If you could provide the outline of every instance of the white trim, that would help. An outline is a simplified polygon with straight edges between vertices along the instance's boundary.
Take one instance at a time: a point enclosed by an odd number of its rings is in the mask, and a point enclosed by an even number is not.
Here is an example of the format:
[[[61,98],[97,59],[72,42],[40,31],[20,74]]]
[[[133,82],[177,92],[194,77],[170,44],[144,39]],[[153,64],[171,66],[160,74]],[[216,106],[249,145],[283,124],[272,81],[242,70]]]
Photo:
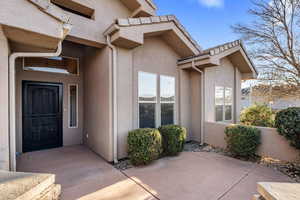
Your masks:
[[[68,84],[68,128],[72,129],[76,129],[80,126],[78,125],[79,123],[79,101],[78,103],[79,97],[79,89],[78,84]],[[70,96],[71,98],[70,94],[70,90],[71,86],[75,86],[76,88],[76,126],[72,127],[71,125],[70,127],[71,121],[71,107]]]
[[[233,100],[234,96],[233,93],[234,91],[232,87],[228,87],[215,85],[214,92],[214,110],[215,114],[214,116],[215,122],[223,122],[228,123],[233,122],[234,118],[233,116],[234,112],[234,98]],[[215,115],[217,115],[216,110],[216,88],[219,87],[223,89],[223,97],[222,102],[223,100],[222,108],[223,106],[223,112],[222,121],[218,121],[216,120],[217,116]],[[226,107],[227,105],[225,101],[225,97],[226,89],[231,89],[231,94],[232,98],[231,99],[231,119],[229,120],[225,120],[226,118]]]
[[[160,112],[159,114],[160,118],[159,125],[161,125],[161,104],[165,104],[169,103],[170,105],[170,103],[174,104],[173,107],[174,107],[173,114],[173,124],[177,124],[178,123],[177,120],[177,105],[176,107],[177,99],[177,94],[176,85],[177,83],[176,76],[174,76],[161,74],[159,75],[159,79],[160,81],[162,76],[170,78],[173,78],[174,80],[174,93],[175,91],[174,97],[174,101],[166,101],[162,102],[161,99],[161,94],[160,89],[161,91],[161,86],[159,82],[159,104]]]
[[[155,104],[155,126],[157,129],[160,125],[161,127],[161,104],[165,104],[170,103],[174,104],[173,120],[174,124],[177,124],[177,90],[176,88],[177,80],[176,76],[167,75],[158,73],[147,72],[143,71],[138,71],[137,75],[138,77],[137,105],[137,114],[138,128],[140,128],[140,119],[139,104],[142,104],[149,103]],[[156,101],[139,101],[139,90],[140,84],[139,86],[140,79],[139,75],[140,73],[144,73],[148,74],[155,75],[156,79]],[[162,102],[161,99],[161,86],[160,81],[162,76],[166,77],[173,78],[175,82],[174,83],[174,93],[175,91],[174,101],[168,101]]]
[[[44,71],[40,71],[29,69],[26,67],[25,66],[25,60],[24,62],[25,57],[22,58],[22,70],[25,71],[38,72],[45,73],[60,74],[70,76],[80,76],[80,58],[76,57],[62,56],[56,56],[59,57],[66,58],[70,59],[77,60],[77,73],[75,74],[60,73],[58,72]],[[44,58],[51,58],[49,57],[41,57]]]
[[[137,124],[138,126],[136,127],[140,128],[140,115],[139,104],[142,103],[142,104],[146,103],[150,103],[155,104],[155,126],[156,128],[158,124],[157,123],[157,109],[158,95],[157,97],[158,91],[158,81],[159,77],[158,74],[149,72],[142,71],[138,71],[137,76],[138,76],[137,81],[137,86],[138,84],[137,91],[138,89],[137,94],[137,118],[138,124]],[[155,80],[156,88],[156,101],[139,101],[139,93],[140,83],[139,85],[140,79],[140,73],[151,74],[151,75],[155,75],[156,81]]]
[[[15,172],[16,168],[16,101],[15,97],[16,89],[16,82],[15,84],[16,79],[15,74],[16,76],[16,69],[15,62],[17,58],[22,57],[55,57],[60,55],[62,51],[62,42],[59,42],[56,52],[52,53],[34,53],[24,52],[12,53],[9,57],[9,143],[10,165],[10,170]]]

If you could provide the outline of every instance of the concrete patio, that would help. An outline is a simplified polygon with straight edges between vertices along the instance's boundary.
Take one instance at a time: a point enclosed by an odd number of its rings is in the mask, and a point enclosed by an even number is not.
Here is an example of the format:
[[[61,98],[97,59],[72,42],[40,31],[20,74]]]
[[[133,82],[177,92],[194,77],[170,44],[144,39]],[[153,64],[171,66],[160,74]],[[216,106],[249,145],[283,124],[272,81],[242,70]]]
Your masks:
[[[84,146],[73,146],[24,154],[18,158],[18,171],[29,172],[51,173],[56,174],[56,182],[62,186],[62,200],[76,199],[87,200],[150,200],[154,199],[169,200],[180,200],[184,199],[191,200],[197,199],[210,200],[249,200],[257,193],[256,186],[256,182],[292,182],[288,177],[272,169],[255,164],[234,159],[222,156],[212,153],[200,153],[184,152],[178,157],[165,158],[155,162],[149,166],[129,169],[123,172],[118,171]]]

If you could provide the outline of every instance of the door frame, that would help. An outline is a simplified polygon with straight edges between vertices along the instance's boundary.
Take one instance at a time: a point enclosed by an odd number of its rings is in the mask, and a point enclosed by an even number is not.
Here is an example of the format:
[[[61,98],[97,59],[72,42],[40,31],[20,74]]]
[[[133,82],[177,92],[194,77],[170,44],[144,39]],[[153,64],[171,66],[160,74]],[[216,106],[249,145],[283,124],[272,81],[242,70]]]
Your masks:
[[[25,106],[23,106],[27,104],[27,92],[25,92],[26,86],[29,85],[50,86],[58,86],[59,88],[59,101],[60,107],[59,107],[61,114],[61,120],[59,128],[58,126],[59,132],[59,147],[62,147],[63,145],[63,98],[64,90],[63,92],[64,86],[63,88],[63,83],[55,82],[50,82],[36,81],[26,80],[22,80],[22,100],[21,104],[22,108],[22,152],[29,152],[23,150],[27,148],[24,147],[24,135],[25,137],[24,130],[25,132],[24,125],[24,116]]]

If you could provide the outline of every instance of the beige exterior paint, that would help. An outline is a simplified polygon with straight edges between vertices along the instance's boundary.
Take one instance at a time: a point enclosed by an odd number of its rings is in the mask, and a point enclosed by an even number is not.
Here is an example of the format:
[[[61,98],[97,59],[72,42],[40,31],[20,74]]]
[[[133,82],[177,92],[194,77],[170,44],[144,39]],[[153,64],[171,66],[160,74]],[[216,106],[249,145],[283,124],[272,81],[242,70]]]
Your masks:
[[[58,41],[63,39],[64,35],[64,23],[45,13],[39,10],[38,7],[30,3],[26,0],[10,0],[8,1],[0,1],[0,24],[2,24],[5,32],[8,38],[12,41],[28,45],[41,47],[45,47],[49,49],[56,49]],[[25,17],[15,17],[17,16],[27,16]],[[30,15],[27,14],[30,13]],[[44,25],[47,24],[47,26]]]
[[[215,86],[229,87],[233,89],[236,88],[235,94],[233,94],[233,97],[236,93],[236,99],[233,105],[236,107],[236,119],[240,118],[239,117],[240,109],[240,97],[239,99],[240,91],[240,87],[239,83],[241,83],[241,79],[240,74],[237,68],[235,68],[228,58],[223,58],[222,60],[221,58],[220,66],[214,67],[205,68],[205,121],[212,122],[216,121],[215,120]],[[235,79],[235,69],[237,75]],[[236,78],[236,82],[235,84],[235,80]]]
[[[1,84],[0,91],[1,94],[0,99],[0,114],[1,118],[0,133],[0,169],[8,170],[9,168],[9,136],[8,132],[9,128],[8,115],[8,98],[9,95],[8,90],[8,56],[10,52],[10,51],[7,39],[4,34],[3,31],[2,27],[0,25],[0,86]]]
[[[79,144],[83,144],[82,138],[84,117],[83,119],[83,99],[84,95],[83,80],[84,67],[83,58],[83,52],[80,46],[69,43],[64,43],[62,55],[75,58],[79,58],[80,62],[79,70],[79,76],[71,75],[67,75],[55,73],[41,72],[27,71],[23,69],[22,59],[18,59],[16,63],[16,102],[17,106],[16,111],[16,125],[17,123],[16,131],[17,129],[16,136],[17,152],[22,153],[22,88],[22,80],[33,81],[45,82],[62,83],[63,85],[63,145],[66,146]],[[78,85],[78,128],[69,128],[69,85],[75,84]]]
[[[295,148],[291,147],[288,141],[282,136],[278,134],[276,129],[270,128],[258,127],[261,131],[261,144],[258,150],[258,155],[269,157],[285,161],[295,161],[299,160],[299,152]],[[222,148],[226,148],[225,133],[224,134],[225,127],[230,124],[223,123],[207,122],[205,124],[205,142],[213,146]]]
[[[179,57],[174,50],[170,47],[159,37],[151,37],[145,39],[144,45],[133,50],[129,50],[118,48],[118,55],[119,59],[118,66],[118,118],[119,116],[118,125],[118,145],[119,149],[118,154],[120,159],[127,155],[127,139],[128,131],[138,128],[138,72],[140,71],[152,73],[159,75],[166,75],[176,77],[176,99],[179,100],[178,91],[179,90],[178,83],[178,77],[177,60]],[[178,124],[178,110],[179,106],[177,100],[176,109],[176,120]]]
[[[78,2],[91,8],[95,10],[93,19],[89,19],[66,11],[70,16],[70,22],[73,26],[73,27],[67,39],[76,42],[97,47],[102,47],[106,44],[106,40],[103,34],[106,29],[118,18],[130,17],[131,11],[119,0],[75,0]]]
[[[113,160],[112,144],[113,139],[112,132],[112,115],[111,106],[112,102],[111,93],[111,70],[110,65],[111,61],[109,51],[111,51],[107,47],[103,49],[87,48],[85,52],[85,70],[84,85],[85,97],[84,116],[85,121],[84,128],[84,140],[87,145],[95,152],[100,155],[104,158],[109,161]]]
[[[80,77],[40,72],[23,71],[21,58],[17,59],[16,66],[16,92],[10,94],[15,94],[16,104],[16,152],[22,152],[22,80],[49,82],[58,82],[64,84],[63,140],[64,145],[70,145],[83,143],[108,161],[116,160],[116,148],[119,159],[127,156],[127,135],[129,131],[138,128],[138,72],[140,71],[176,77],[176,98],[175,113],[176,123],[186,127],[188,131],[188,140],[201,140],[201,115],[204,111],[206,121],[214,121],[214,87],[217,85],[235,87],[235,118],[238,119],[240,104],[239,92],[241,79],[253,71],[251,64],[247,58],[240,42],[235,42],[220,46],[209,51],[210,55],[206,55],[207,51],[202,51],[200,46],[192,38],[174,15],[155,16],[156,6],[149,0],[55,0],[55,2],[92,15],[91,19],[66,11],[45,0],[10,0],[0,2],[0,43],[1,85],[0,114],[5,117],[0,125],[0,137],[1,141],[0,156],[0,168],[7,169],[8,139],[8,120],[9,116],[7,108],[8,102],[8,62],[9,50],[20,54],[13,54],[22,58],[23,52],[32,52],[47,53],[56,51],[58,45],[63,39],[63,56],[80,57]],[[79,127],[75,129],[68,128],[68,84],[79,84]],[[201,91],[204,87],[205,98],[201,103]],[[204,71],[203,75],[192,67],[196,67]],[[11,155],[14,155],[14,144],[11,144]],[[72,23],[72,29],[65,39],[69,28]],[[13,84],[13,72],[10,76]],[[14,61],[10,62],[13,70]],[[193,63],[192,59],[200,59]],[[191,58],[183,59],[191,56],[196,56]],[[15,133],[12,127],[11,132]]]
[[[190,74],[190,85],[191,89],[189,94],[191,98],[190,109],[190,115],[191,115],[190,119],[191,123],[189,139],[192,140],[200,142],[201,140],[201,114],[202,110],[201,105],[201,77],[200,73],[195,71],[191,71]]]

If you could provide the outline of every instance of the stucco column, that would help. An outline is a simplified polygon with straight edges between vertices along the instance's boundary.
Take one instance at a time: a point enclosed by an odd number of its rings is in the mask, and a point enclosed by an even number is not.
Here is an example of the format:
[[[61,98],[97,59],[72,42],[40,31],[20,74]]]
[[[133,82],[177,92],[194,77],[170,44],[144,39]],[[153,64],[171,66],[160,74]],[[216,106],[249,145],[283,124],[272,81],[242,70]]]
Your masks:
[[[1,92],[0,99],[0,121],[1,119],[0,128],[0,170],[9,170],[9,123],[8,118],[9,120],[8,101],[9,97],[8,96],[8,64],[9,48],[7,39],[3,32],[1,25],[0,27],[0,94]]]

